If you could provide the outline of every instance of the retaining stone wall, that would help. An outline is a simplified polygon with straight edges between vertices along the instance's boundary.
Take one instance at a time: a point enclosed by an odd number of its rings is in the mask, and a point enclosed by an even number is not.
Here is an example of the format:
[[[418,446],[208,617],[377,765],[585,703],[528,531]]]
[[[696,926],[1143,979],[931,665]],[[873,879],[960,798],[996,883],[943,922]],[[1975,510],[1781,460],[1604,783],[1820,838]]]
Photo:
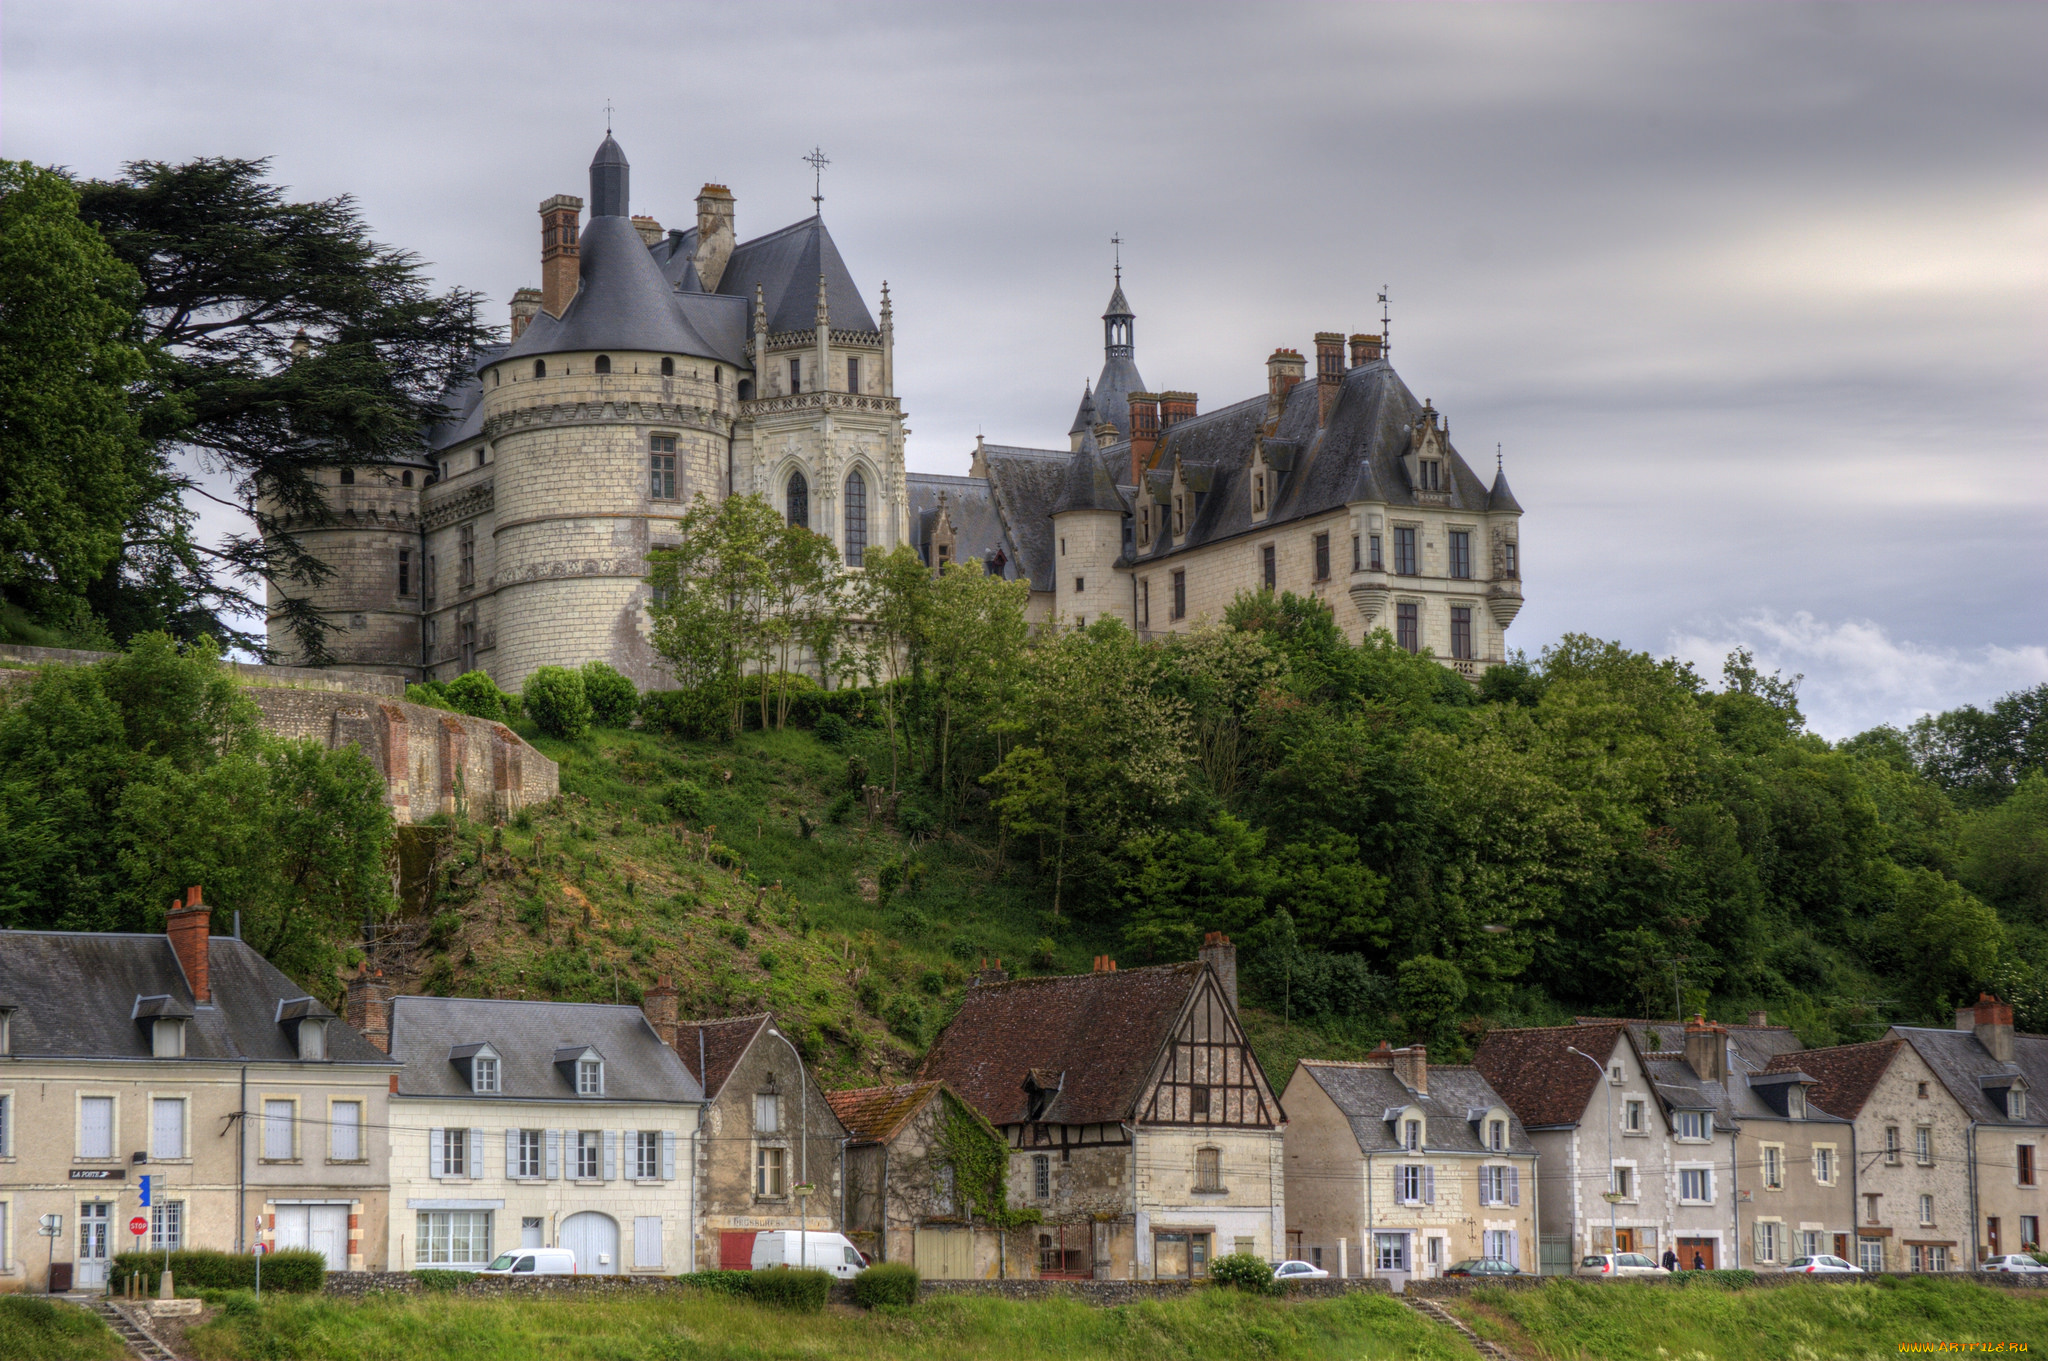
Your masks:
[[[1419,1298],[1439,1299],[1463,1297],[1484,1289],[1499,1288],[1511,1291],[1538,1289],[1550,1281],[1572,1279],[1595,1285],[1638,1284],[1666,1288],[1717,1288],[1712,1286],[1688,1287],[1680,1277],[1641,1277],[1605,1282],[1585,1277],[1523,1275],[1518,1277],[1442,1278],[1409,1281],[1405,1292]],[[1868,1282],[1882,1275],[1901,1280],[1927,1279],[1930,1275],[1942,1279],[1968,1279],[1986,1285],[2010,1288],[2048,1288],[2048,1275],[1994,1272],[1823,1274],[1809,1275],[1803,1272],[1774,1272],[1757,1274],[1752,1288],[1778,1288],[1805,1282]]]
[[[400,675],[352,670],[263,665],[230,661],[234,674],[247,685],[345,692],[403,698],[405,681]],[[112,652],[36,647],[17,644],[0,644],[0,662],[10,662],[20,666],[68,665],[83,666],[120,655]]]
[[[1007,1280],[935,1280],[921,1282],[921,1298],[942,1295],[981,1295],[1018,1300],[1075,1299],[1104,1308],[1143,1300],[1179,1298],[1208,1285],[1173,1281],[1080,1281],[1015,1279]],[[463,1294],[542,1294],[609,1295],[685,1288],[669,1276],[577,1276],[483,1277],[457,1288]],[[419,1280],[409,1272],[331,1272],[326,1277],[325,1294],[357,1298],[381,1292],[423,1293]],[[1386,1281],[1374,1278],[1333,1279],[1296,1282],[1287,1288],[1288,1298],[1309,1299],[1332,1298],[1351,1293],[1389,1293]],[[831,1289],[834,1302],[851,1303],[851,1284],[836,1281]]]

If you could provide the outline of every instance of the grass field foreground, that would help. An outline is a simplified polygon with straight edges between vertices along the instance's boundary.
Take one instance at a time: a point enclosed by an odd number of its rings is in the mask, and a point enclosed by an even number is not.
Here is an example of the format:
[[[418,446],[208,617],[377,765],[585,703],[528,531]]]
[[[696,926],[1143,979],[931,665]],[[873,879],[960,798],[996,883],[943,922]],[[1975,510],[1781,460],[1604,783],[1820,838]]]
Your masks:
[[[120,1361],[129,1355],[121,1339],[96,1316],[77,1305],[30,1296],[0,1295],[0,1361]]]
[[[1389,1298],[1361,1294],[1292,1304],[1206,1289],[1185,1299],[1103,1308],[1066,1300],[1024,1302],[982,1297],[938,1297],[906,1309],[800,1315],[693,1291],[600,1300],[387,1296],[354,1301],[313,1297],[265,1298],[259,1310],[243,1303],[186,1336],[187,1348],[200,1361],[497,1361],[510,1357],[548,1357],[552,1361],[813,1361],[1096,1361],[1298,1361],[1471,1361],[1474,1355],[1462,1340]]]
[[[1481,1289],[1468,1298],[1442,1301],[1480,1334],[1528,1361],[1842,1361],[1899,1356],[1904,1344],[2026,1344],[2048,1338],[2048,1290],[1996,1288],[1958,1279],[1886,1277],[1866,1282],[1795,1281],[1774,1288],[1731,1290],[1706,1281],[1684,1288],[1653,1284],[1552,1281],[1540,1290]],[[1956,1347],[1956,1354],[1977,1354],[1967,1347]]]

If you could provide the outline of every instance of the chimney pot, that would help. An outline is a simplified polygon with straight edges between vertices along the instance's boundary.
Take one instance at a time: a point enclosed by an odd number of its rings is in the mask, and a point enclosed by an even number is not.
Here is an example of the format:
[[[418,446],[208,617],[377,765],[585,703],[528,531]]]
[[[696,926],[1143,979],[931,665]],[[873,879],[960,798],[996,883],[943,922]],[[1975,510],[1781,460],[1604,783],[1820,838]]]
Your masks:
[[[391,989],[380,970],[371,970],[366,962],[347,983],[345,993],[344,1016],[346,1023],[363,1034],[366,1040],[381,1052],[389,1053]]]
[[[1315,341],[1318,393],[1318,428],[1327,426],[1330,414],[1341,388],[1344,370],[1343,359],[1344,336],[1340,332],[1316,333]]]
[[[1305,376],[1305,363],[1298,352],[1280,347],[1274,351],[1267,361],[1269,387],[1266,423],[1269,430],[1276,425],[1284,407],[1287,395]]]
[[[1726,1079],[1726,1029],[1720,1025],[1707,1022],[1703,1016],[1696,1014],[1685,1026],[1685,1058],[1701,1080],[1721,1081]]]
[[[678,1033],[678,994],[670,975],[664,974],[658,977],[657,985],[643,994],[642,1008],[643,1014],[663,1044],[672,1049],[676,1048]]]
[[[1142,473],[1152,466],[1160,432],[1160,395],[1148,392],[1133,392],[1128,395],[1130,430],[1130,455],[1132,484],[1137,486]]]
[[[1366,332],[1350,335],[1349,340],[1352,367],[1357,367],[1361,365],[1379,360],[1382,356],[1382,336]]]
[[[1385,1068],[1394,1068],[1394,1052],[1387,1041],[1382,1040],[1364,1061],[1367,1066]]]
[[[2013,1014],[2010,1005],[2002,1003],[1989,993],[1980,993],[1980,998],[1973,1007],[1959,1010],[1957,1014],[1957,1029],[1972,1031],[1989,1054],[2000,1063],[2013,1062]]]
[[[196,1005],[210,1005],[209,956],[210,910],[203,905],[200,886],[188,887],[182,902],[174,898],[167,917],[166,934],[188,982]]]
[[[1219,931],[1209,931],[1205,936],[1198,955],[1216,974],[1231,1012],[1235,1016],[1239,1006],[1236,948],[1226,933]]]
[[[583,200],[575,195],[555,195],[539,206],[543,237],[542,266],[542,310],[558,319],[573,299],[580,284],[580,218]]]
[[[1749,1025],[1756,1027],[1764,1027],[1769,1025],[1767,1011],[1751,1011],[1748,1020]]]
[[[636,231],[647,245],[651,247],[660,243],[664,236],[664,231],[659,221],[652,216],[634,215],[629,219]]]
[[[1396,1076],[1404,1084],[1419,1095],[1427,1095],[1427,1051],[1425,1045],[1415,1044],[1403,1049],[1391,1051],[1389,1057]]]

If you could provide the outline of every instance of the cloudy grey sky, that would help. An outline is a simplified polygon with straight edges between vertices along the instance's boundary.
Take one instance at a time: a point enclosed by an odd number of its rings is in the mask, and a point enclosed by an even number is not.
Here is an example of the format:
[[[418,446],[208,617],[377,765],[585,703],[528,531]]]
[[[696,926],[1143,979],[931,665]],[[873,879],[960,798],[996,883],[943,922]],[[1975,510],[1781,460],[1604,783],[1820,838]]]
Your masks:
[[[731,185],[744,237],[807,215],[812,144],[829,154],[825,214],[870,297],[891,283],[914,468],[962,473],[974,438],[1058,446],[1100,350],[1112,232],[1121,232],[1141,369],[1151,385],[1198,391],[1204,409],[1262,391],[1267,352],[1377,322],[1379,286],[1392,290],[1392,356],[1409,385],[1447,413],[1455,443],[1478,466],[1502,446],[1524,516],[1529,601],[1509,637],[1531,652],[1571,631],[1699,660],[1710,675],[1735,642],[1797,673],[1814,726],[1831,737],[2048,680],[2042,532],[2048,517],[2048,79],[2048,6],[884,5],[72,3],[8,6],[0,22],[0,152],[105,176],[133,157],[266,156],[299,195],[356,194],[380,238],[417,250],[444,283],[482,289],[495,312],[538,275],[536,203],[582,187],[608,99],[633,166],[634,210],[685,224],[702,181]]]

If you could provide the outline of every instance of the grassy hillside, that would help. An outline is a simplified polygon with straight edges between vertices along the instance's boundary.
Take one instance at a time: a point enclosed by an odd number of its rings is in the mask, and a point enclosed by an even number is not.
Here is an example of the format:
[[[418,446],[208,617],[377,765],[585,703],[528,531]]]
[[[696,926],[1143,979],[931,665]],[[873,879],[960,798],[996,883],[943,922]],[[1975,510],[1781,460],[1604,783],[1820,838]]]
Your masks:
[[[28,1296],[0,1296],[0,1361],[111,1361],[129,1355],[124,1344],[99,1318],[76,1305]]]
[[[561,766],[562,798],[496,828],[473,822],[443,826],[430,875],[432,888],[392,938],[387,963],[404,989],[458,995],[636,1002],[661,974],[674,975],[686,1018],[774,1009],[832,1086],[878,1081],[909,1071],[947,1019],[981,959],[999,959],[1011,974],[1085,971],[1096,953],[1119,953],[1113,934],[1045,912],[1049,897],[1030,868],[957,834],[906,835],[881,818],[871,825],[849,780],[849,760],[886,768],[881,753],[830,747],[808,731],[750,732],[736,745],[694,743],[640,731],[595,730],[574,742],[549,739],[528,728],[524,735]],[[1295,1056],[1356,1057],[1380,1038],[1367,1024],[1323,1033],[1257,1012],[1246,1017],[1275,1083],[1284,1083]]]

